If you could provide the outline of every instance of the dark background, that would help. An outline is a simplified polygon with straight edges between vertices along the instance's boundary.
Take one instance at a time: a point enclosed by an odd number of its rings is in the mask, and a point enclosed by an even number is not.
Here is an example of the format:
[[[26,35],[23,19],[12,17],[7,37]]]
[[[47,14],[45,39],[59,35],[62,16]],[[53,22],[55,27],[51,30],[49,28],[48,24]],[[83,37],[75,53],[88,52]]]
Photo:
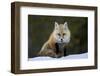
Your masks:
[[[36,57],[37,57],[37,55],[43,45],[48,39],[51,33],[53,32],[54,26],[55,21],[59,23],[59,24],[62,23],[62,25],[65,21],[68,22],[68,26],[71,32],[71,40],[69,44],[66,48],[67,48],[66,52],[66,56],[68,54],[79,54],[83,53],[88,52],[88,40],[87,42],[88,38],[88,18],[86,17],[73,17],[63,16],[65,17],[61,16],[51,16],[35,15],[28,15],[28,56],[29,58]]]

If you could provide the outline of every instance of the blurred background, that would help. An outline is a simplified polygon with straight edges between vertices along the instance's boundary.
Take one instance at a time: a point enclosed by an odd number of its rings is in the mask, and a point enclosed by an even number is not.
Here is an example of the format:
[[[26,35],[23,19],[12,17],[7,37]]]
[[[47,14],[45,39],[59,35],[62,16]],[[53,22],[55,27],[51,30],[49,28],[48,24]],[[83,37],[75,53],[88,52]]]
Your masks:
[[[67,45],[66,50],[66,55],[75,54],[79,54],[88,52],[88,18],[86,17],[73,17],[69,16],[71,17],[67,16],[51,16],[35,15],[28,15],[28,58],[29,58],[37,57],[37,55],[43,45],[48,39],[51,33],[53,32],[54,26],[55,21],[59,23],[59,24],[61,23],[63,24],[64,22],[68,22],[68,26],[71,32],[71,40],[69,44]]]

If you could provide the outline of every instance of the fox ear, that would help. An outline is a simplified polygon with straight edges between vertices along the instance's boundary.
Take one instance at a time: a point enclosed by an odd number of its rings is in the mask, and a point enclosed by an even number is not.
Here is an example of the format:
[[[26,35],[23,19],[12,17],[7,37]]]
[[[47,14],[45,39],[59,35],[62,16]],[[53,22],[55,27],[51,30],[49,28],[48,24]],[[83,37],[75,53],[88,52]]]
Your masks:
[[[56,21],[55,23],[55,29],[58,29],[59,27],[58,23]]]
[[[68,29],[68,25],[66,21],[64,24],[64,28],[67,29]]]

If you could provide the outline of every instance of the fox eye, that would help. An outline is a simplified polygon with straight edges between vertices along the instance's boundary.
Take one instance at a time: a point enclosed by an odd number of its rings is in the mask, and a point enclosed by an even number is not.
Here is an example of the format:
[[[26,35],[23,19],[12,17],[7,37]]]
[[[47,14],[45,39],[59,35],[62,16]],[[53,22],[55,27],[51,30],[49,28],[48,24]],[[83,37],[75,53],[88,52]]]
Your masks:
[[[57,34],[60,36],[60,33]]]
[[[63,33],[63,36],[67,34],[65,33]]]

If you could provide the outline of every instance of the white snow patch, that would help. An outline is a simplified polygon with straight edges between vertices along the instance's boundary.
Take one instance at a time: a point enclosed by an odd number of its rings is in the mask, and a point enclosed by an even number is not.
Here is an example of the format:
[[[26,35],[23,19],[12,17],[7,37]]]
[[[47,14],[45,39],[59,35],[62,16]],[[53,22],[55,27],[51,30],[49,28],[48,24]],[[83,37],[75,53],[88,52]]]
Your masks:
[[[34,61],[35,59],[35,61],[39,60],[43,60],[41,61],[46,60],[55,60],[53,59],[59,60],[72,59],[84,59],[88,58],[88,53],[83,53],[85,54],[80,54],[70,55],[63,57],[59,58],[55,58],[43,56],[39,57],[29,58],[29,61]]]

